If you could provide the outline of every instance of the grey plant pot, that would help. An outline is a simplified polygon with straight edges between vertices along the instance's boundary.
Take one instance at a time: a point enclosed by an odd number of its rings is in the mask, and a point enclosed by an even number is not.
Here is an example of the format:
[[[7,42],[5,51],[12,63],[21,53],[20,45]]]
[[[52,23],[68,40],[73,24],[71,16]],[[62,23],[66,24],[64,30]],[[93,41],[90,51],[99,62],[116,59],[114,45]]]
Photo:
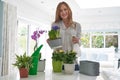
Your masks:
[[[62,46],[62,39],[60,38],[53,40],[48,40],[48,43],[51,48],[54,48]]]
[[[41,59],[38,63],[38,72],[44,72],[45,68],[45,65],[46,59],[42,60]]]

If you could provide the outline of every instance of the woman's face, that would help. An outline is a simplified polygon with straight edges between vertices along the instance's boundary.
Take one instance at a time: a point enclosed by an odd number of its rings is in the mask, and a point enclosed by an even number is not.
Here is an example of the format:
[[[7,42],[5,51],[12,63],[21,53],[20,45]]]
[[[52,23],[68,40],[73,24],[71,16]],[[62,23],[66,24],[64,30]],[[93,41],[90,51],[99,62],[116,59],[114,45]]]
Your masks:
[[[68,18],[68,8],[63,4],[62,6],[61,4],[60,13],[60,17],[64,20]]]

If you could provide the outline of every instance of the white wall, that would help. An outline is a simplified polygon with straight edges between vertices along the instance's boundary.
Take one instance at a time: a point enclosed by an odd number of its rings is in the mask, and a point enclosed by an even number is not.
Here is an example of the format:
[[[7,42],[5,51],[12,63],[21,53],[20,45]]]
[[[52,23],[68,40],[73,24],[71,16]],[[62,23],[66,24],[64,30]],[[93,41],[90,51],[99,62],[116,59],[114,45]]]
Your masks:
[[[103,8],[89,9],[81,9],[80,11],[80,15],[79,20],[82,26],[82,29],[85,30],[120,30],[120,7],[111,7],[107,8]]]
[[[114,7],[98,8],[93,8],[85,9],[81,9],[75,1],[73,3],[72,0],[65,0],[70,6],[72,10],[73,14],[73,19],[78,22],[81,23],[82,27],[82,30],[95,30],[93,29],[100,30],[104,29],[106,30],[108,29],[113,30],[113,29],[115,30],[120,29],[120,7]],[[58,1],[60,0],[56,0],[53,2],[49,2],[49,0],[44,1],[43,5],[41,2],[42,1],[36,0],[37,1],[31,0],[32,1],[26,0],[4,0],[2,1],[6,1],[16,6],[17,6],[18,10],[18,16],[25,19],[40,23],[48,24],[52,23],[53,20],[54,22],[55,11],[56,7],[58,3],[59,2],[63,0]]]
[[[49,13],[46,12],[41,9],[41,11],[39,8],[35,8],[35,7],[29,4],[24,2],[25,1],[20,1],[18,5],[18,16],[24,18],[28,19],[35,22],[35,21],[41,23],[49,24],[50,23],[51,15],[50,17]]]

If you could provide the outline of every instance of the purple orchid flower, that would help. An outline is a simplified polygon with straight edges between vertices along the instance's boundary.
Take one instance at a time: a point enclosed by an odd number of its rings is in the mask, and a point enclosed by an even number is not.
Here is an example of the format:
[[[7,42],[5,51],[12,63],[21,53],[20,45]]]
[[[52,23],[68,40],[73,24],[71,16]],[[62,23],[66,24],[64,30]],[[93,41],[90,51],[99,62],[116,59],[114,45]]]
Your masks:
[[[36,41],[37,39],[38,38],[34,35],[32,35],[31,38]]]
[[[46,31],[42,30],[38,32],[40,33],[41,34],[42,34]]]
[[[30,37],[34,40],[37,41],[38,37],[39,39],[41,35],[42,34],[47,31],[43,30],[37,31],[38,30],[34,31],[32,36]]]

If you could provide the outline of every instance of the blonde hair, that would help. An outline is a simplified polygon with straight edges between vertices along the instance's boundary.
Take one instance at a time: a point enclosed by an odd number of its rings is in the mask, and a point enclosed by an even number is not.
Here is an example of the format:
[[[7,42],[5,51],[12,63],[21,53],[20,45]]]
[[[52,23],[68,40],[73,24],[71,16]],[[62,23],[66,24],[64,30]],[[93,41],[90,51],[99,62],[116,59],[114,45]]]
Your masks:
[[[54,22],[56,23],[62,20],[62,18],[60,16],[60,9],[62,5],[65,5],[67,7],[68,11],[68,24],[71,25],[72,25],[73,22],[72,17],[72,12],[69,6],[66,2],[60,2],[57,7],[56,12],[55,21]]]

